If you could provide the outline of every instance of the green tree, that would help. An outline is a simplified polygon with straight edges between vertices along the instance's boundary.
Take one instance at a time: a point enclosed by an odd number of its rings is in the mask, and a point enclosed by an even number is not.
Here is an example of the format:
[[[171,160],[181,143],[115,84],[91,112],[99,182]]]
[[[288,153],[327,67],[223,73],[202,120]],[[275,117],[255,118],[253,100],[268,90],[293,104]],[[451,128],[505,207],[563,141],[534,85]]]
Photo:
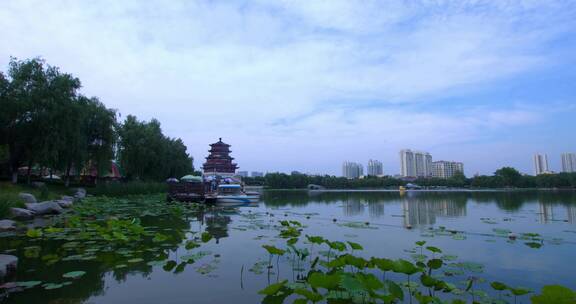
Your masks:
[[[45,98],[47,80],[44,68],[44,61],[38,58],[22,61],[11,58],[8,71],[8,77],[2,77],[2,91],[0,101],[0,107],[2,111],[1,119],[3,143],[8,146],[9,166],[12,176],[12,182],[17,183],[18,168],[26,161],[30,168],[35,157],[39,155],[38,150],[41,146],[42,142],[41,126],[38,117],[44,114],[39,102]]]
[[[521,178],[521,174],[515,169],[511,167],[504,167],[495,171],[494,175],[501,178],[504,185],[510,187],[517,186]]]

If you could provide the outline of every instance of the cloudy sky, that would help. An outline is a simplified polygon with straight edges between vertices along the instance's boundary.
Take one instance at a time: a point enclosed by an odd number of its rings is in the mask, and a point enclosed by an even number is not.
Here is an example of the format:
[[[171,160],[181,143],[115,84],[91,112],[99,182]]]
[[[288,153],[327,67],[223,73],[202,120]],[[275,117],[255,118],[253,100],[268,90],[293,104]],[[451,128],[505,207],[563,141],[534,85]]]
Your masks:
[[[369,158],[382,160],[386,174],[399,173],[399,149],[408,148],[429,151],[435,160],[464,161],[466,174],[489,173],[502,166],[510,165],[528,173],[532,172],[531,156],[536,152],[547,153],[552,170],[560,170],[560,152],[576,150],[576,1],[346,1],[280,0],[230,1],[20,1],[2,0],[0,4],[0,66],[4,71],[11,55],[21,59],[42,56],[47,62],[82,79],[82,94],[99,97],[108,107],[117,109],[122,115],[133,114],[142,119],[158,118],[166,135],[182,138],[199,166],[209,145],[220,137],[233,146],[233,155],[243,170],[323,173],[340,174],[341,163],[345,160],[367,163]]]

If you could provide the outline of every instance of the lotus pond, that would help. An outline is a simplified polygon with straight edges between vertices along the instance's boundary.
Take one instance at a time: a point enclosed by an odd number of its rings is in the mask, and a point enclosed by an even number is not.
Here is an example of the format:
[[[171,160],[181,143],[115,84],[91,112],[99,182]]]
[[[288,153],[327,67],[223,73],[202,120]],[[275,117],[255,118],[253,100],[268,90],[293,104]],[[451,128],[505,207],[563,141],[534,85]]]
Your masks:
[[[310,303],[315,302],[348,303],[396,302],[407,303],[449,302],[512,303],[573,303],[575,295],[570,290],[556,286],[541,289],[547,285],[561,285],[576,291],[576,192],[528,191],[504,192],[409,192],[401,195],[397,192],[342,192],[266,191],[259,205],[254,207],[220,208],[186,204],[165,204],[163,195],[135,196],[120,198],[92,197],[74,206],[74,210],[66,214],[22,223],[22,230],[0,234],[0,251],[19,257],[16,277],[1,286],[2,303]]]

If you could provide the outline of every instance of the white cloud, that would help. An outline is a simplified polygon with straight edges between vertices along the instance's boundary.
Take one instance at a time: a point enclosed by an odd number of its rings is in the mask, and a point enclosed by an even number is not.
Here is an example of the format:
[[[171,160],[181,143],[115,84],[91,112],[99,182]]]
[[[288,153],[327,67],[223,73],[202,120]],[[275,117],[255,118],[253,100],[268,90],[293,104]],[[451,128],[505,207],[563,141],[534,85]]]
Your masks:
[[[574,6],[558,2],[512,1],[422,2],[333,1],[260,1],[249,3],[206,1],[110,1],[106,2],[4,1],[0,4],[0,65],[5,66],[10,55],[24,58],[42,55],[50,63],[76,75],[83,81],[85,94],[99,96],[108,106],[145,118],[158,117],[169,135],[182,137],[197,158],[203,157],[206,144],[221,136],[237,142],[238,150],[245,150],[242,161],[260,170],[286,170],[300,162],[307,168],[318,164],[305,158],[318,157],[325,162],[318,171],[330,171],[328,162],[337,163],[347,155],[363,155],[353,145],[364,147],[375,140],[407,146],[416,141],[425,149],[440,142],[451,144],[483,137],[483,130],[533,123],[535,115],[528,109],[503,109],[483,110],[482,117],[471,112],[461,116],[428,113],[417,107],[447,96],[463,96],[521,73],[560,63],[545,46],[549,41],[570,31],[573,25]],[[261,148],[253,145],[278,146],[279,152],[289,147],[297,152],[285,157],[295,159],[284,164],[261,154]],[[341,152],[328,157],[320,156],[324,149]],[[356,109],[351,116],[344,109]]]

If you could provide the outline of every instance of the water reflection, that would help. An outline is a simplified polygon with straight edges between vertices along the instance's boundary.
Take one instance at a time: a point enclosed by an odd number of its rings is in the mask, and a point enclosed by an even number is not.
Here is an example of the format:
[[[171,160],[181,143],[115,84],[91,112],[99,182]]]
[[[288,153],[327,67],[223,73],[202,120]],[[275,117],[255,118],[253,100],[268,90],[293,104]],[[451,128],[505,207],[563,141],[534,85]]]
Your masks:
[[[572,224],[576,223],[576,208],[574,205],[564,204],[560,205],[556,204],[547,204],[539,201],[539,221],[542,223],[546,223],[562,221],[571,223]]]
[[[209,233],[216,241],[217,245],[220,239],[228,237],[228,226],[232,221],[230,216],[223,215],[218,212],[214,212],[213,214],[207,214],[205,218],[206,227],[205,231]]]
[[[452,218],[467,217],[467,204],[490,204],[507,213],[517,213],[526,204],[539,204],[540,222],[545,223],[553,221],[566,221],[572,223],[576,223],[576,193],[572,191],[469,191],[456,192],[454,191],[436,192],[409,191],[403,194],[395,191],[384,192],[372,191],[337,192],[307,191],[271,191],[265,193],[263,197],[266,205],[272,207],[292,207],[305,206],[309,204],[341,204],[343,215],[347,217],[363,216],[367,211],[370,218],[379,218],[385,216],[386,205],[400,204],[404,218],[403,225],[413,227],[435,225],[438,218]]]
[[[421,195],[422,193],[413,192],[405,194],[402,200],[402,209],[404,216],[403,226],[407,227],[430,226],[436,224],[436,217],[442,217],[453,218],[466,216],[466,208],[467,198],[461,194],[451,198],[441,194],[435,193],[431,195]]]

